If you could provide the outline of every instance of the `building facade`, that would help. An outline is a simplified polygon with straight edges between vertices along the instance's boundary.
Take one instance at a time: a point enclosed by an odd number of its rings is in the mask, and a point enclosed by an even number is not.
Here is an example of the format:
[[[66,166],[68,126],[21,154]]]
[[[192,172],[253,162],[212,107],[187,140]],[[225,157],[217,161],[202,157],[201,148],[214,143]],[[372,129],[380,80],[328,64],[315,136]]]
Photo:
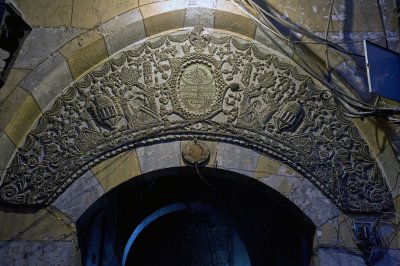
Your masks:
[[[263,15],[249,3],[220,0],[200,1],[19,1],[14,2],[32,29],[21,50],[0,93],[0,193],[1,205],[0,256],[5,265],[328,265],[399,265],[398,172],[398,127],[387,118],[396,119],[396,114],[383,113],[385,109],[394,110],[398,103],[369,94],[363,55],[362,39],[368,39],[399,52],[398,31],[398,9],[396,1],[312,1],[306,5],[300,1],[258,1],[267,13]],[[372,105],[376,112],[366,112]]]

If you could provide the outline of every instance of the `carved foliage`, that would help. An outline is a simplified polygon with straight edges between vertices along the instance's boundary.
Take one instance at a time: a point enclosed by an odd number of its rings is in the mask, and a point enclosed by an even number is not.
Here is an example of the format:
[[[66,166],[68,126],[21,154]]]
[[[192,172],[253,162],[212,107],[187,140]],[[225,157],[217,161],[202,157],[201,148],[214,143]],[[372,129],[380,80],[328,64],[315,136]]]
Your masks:
[[[289,165],[311,180],[318,188],[344,211],[381,211],[390,207],[390,194],[369,149],[350,120],[344,116],[335,104],[330,93],[317,87],[311,78],[281,56],[257,44],[222,34],[204,34],[201,27],[197,27],[191,32],[183,31],[149,40],[116,56],[78,82],[66,89],[40,119],[36,127],[29,135],[24,146],[18,150],[0,190],[0,196],[3,201],[21,204],[48,204],[90,166],[122,151],[153,140],[178,139],[192,137],[237,143],[251,147]]]

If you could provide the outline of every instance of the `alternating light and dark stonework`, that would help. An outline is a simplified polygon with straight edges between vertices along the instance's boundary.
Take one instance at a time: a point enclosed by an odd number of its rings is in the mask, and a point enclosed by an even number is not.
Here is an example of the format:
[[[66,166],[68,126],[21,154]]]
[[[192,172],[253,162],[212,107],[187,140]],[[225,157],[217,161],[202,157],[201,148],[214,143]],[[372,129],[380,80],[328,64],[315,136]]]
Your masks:
[[[77,178],[92,166],[123,151],[139,146],[161,141],[193,139],[228,142],[247,147],[269,156],[291,167],[306,177],[341,209],[346,212],[381,212],[390,208],[392,203],[391,196],[380,170],[367,145],[350,119],[343,114],[330,93],[288,59],[265,46],[222,33],[207,33],[199,26],[190,31],[181,31],[150,39],[118,54],[65,90],[44,113],[15,156],[5,177],[0,193],[2,201],[17,204],[50,204]]]

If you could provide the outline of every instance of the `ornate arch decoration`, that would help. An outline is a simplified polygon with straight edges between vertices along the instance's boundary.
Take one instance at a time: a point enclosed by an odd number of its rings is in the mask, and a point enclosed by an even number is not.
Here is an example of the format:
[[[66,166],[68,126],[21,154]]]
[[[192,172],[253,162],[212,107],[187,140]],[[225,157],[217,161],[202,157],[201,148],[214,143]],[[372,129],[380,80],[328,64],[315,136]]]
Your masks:
[[[77,82],[66,88],[39,120],[35,128],[29,134],[24,145],[18,150],[0,188],[1,201],[17,204],[49,205],[77,178],[92,166],[123,151],[148,143],[180,139],[199,139],[229,142],[248,147],[283,162],[304,175],[344,212],[381,212],[391,207],[391,196],[381,172],[367,145],[350,119],[344,116],[330,93],[288,59],[268,47],[216,31],[207,35],[199,25],[191,31],[179,31],[147,40],[119,53]]]

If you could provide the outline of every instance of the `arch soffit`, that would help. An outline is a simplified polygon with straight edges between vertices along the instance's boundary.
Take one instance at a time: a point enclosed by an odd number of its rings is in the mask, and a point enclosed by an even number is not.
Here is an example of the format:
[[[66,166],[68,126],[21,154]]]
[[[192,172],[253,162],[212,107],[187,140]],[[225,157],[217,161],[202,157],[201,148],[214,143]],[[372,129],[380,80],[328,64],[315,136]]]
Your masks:
[[[77,221],[86,210],[95,202],[128,180],[140,182],[154,178],[158,178],[161,170],[163,175],[180,175],[182,167],[187,166],[182,157],[180,152],[189,141],[170,141],[140,147],[136,149],[127,151],[100,163],[84,173],[51,204],[62,212],[73,221]],[[237,173],[248,177],[253,180],[240,180],[245,186],[255,180],[271,188],[291,202],[319,228],[341,214],[337,207],[311,182],[289,167],[273,160],[249,148],[244,147],[238,144],[233,144],[222,142],[204,141],[205,145],[210,149],[210,159],[204,167]],[[199,170],[203,176],[207,171],[202,166]],[[144,179],[134,179],[142,176],[146,174]]]
[[[344,117],[334,104],[330,94],[317,86],[311,78],[274,51],[259,44],[217,32],[206,34],[198,26],[192,31],[172,33],[147,41],[114,57],[76,83],[68,87],[44,113],[35,129],[28,135],[26,142],[13,159],[13,163],[5,176],[1,191],[3,200],[11,203],[50,204],[88,165],[103,160],[95,157],[106,157],[145,142],[142,137],[146,135],[148,141],[193,137],[240,143],[267,154],[293,167],[310,180],[340,208],[346,211],[381,211],[390,207],[390,197],[380,171],[370,153],[369,149],[350,120]],[[59,121],[65,111],[72,114],[77,106],[71,106],[71,102],[89,96],[84,104],[92,105],[81,114],[82,131],[75,133],[81,142],[85,138],[93,142],[87,148],[99,141],[104,150],[90,151],[91,160],[82,155],[85,150],[76,150],[72,171],[60,171],[52,181],[46,179],[59,165],[49,165],[45,138],[53,139],[56,133],[48,128],[49,123],[77,122],[76,114],[66,120]],[[202,103],[196,103],[184,95],[184,77],[194,70],[213,76],[210,93],[215,99],[204,98]],[[129,117],[118,100],[117,94],[132,93],[128,87],[132,87],[137,93],[131,100],[142,102],[140,113],[143,117]],[[111,143],[120,147],[109,154],[111,137],[122,136],[122,132],[132,131],[132,124],[142,119],[148,120],[145,126],[137,135],[119,143],[114,139]],[[103,106],[115,108],[114,119],[108,119],[96,109]],[[138,57],[147,55],[156,57],[148,60],[150,66],[135,62]],[[170,123],[170,129],[164,125],[153,132],[148,131],[148,125],[159,125],[164,122]],[[195,110],[201,104],[208,107],[207,112],[201,114]],[[121,84],[126,92],[116,92],[112,85]],[[40,147],[39,155],[30,154],[37,143]],[[271,100],[276,98],[287,101],[279,106]],[[277,94],[274,88],[288,89]],[[145,75],[149,71],[156,70],[155,75]],[[59,147],[54,146],[52,152],[60,152]],[[177,125],[181,123],[183,131],[179,132]],[[99,135],[91,131],[96,128],[100,130]],[[170,47],[171,43],[177,44],[179,48]],[[178,54],[176,61],[169,58]],[[88,101],[93,93],[98,96]],[[327,125],[335,125],[332,131]],[[311,133],[319,133],[318,139]],[[169,65],[160,62],[168,60]],[[164,53],[156,54],[157,49]],[[336,146],[331,142],[335,139]],[[156,137],[151,140],[150,135]]]

